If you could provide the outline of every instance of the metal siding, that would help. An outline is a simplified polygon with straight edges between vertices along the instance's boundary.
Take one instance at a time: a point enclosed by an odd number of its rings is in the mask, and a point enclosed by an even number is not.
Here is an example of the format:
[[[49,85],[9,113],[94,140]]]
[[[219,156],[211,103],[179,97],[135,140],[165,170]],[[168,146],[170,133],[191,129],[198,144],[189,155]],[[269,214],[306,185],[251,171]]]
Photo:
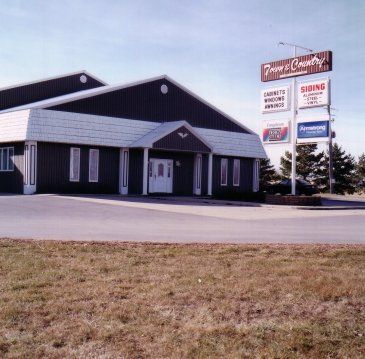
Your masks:
[[[79,77],[85,73],[81,72],[80,73],[72,75],[30,84],[11,88],[3,90],[0,89],[0,111],[6,109],[31,103],[59,96],[79,91],[86,90],[102,86],[104,86],[102,83],[86,74],[87,78],[87,83],[82,83]]]
[[[163,151],[151,150],[149,153],[149,158],[170,159],[174,160],[173,173],[173,195],[193,195],[193,186],[194,164],[194,154],[190,153],[183,153],[167,151]],[[180,161],[180,166],[177,166],[177,161]]]
[[[143,186],[143,150],[137,149],[129,149],[129,179],[128,190],[129,194],[142,194]]]
[[[153,148],[159,149],[163,149],[183,151],[187,151],[200,152],[204,153],[211,152],[209,148],[200,140],[185,127],[183,126],[157,141],[153,144]],[[183,138],[178,134],[180,133],[187,134],[187,136]]]
[[[247,133],[244,129],[221,114],[165,79],[158,80],[149,82],[103,94],[51,107],[49,109],[54,110],[81,113],[105,116],[126,118],[147,121],[167,122],[185,120],[191,125],[195,127],[209,128],[234,132]],[[162,84],[166,84],[169,90],[167,94],[162,94],[160,88]]]
[[[14,147],[14,171],[8,172],[0,172],[0,192],[7,193],[23,193],[23,179],[24,157],[24,143],[1,143],[0,148],[5,147]]]
[[[253,163],[254,159],[248,158],[244,158],[224,156],[213,156],[213,194],[220,194],[238,192],[242,193],[247,192],[253,192],[252,184],[253,186]],[[221,158],[228,158],[228,167],[227,186],[220,186],[221,172]],[[234,159],[240,159],[240,186],[233,186],[233,163]]]
[[[38,142],[37,147],[38,147],[37,160],[37,193],[118,193],[119,181],[119,148],[112,148],[92,146],[86,146]],[[80,182],[69,182],[70,162],[70,147],[76,147],[80,148]],[[95,183],[89,183],[89,148],[99,149],[99,181]]]

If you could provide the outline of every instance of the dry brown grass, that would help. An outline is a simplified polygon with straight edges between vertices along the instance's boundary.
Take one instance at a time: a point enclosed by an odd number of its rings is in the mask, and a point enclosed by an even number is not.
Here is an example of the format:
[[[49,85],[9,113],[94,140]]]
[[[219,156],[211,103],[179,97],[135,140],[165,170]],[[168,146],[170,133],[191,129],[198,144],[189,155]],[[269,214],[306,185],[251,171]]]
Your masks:
[[[82,243],[0,240],[0,357],[105,358],[212,358],[216,357],[233,358],[256,357],[271,358],[318,357],[359,358],[365,356],[365,246],[217,245],[177,245]]]

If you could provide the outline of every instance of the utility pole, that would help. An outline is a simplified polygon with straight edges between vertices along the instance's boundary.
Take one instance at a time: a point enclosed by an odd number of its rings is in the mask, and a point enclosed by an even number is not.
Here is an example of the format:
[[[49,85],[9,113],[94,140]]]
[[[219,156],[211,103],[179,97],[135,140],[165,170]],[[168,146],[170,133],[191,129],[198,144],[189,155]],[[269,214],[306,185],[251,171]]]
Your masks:
[[[293,77],[292,82],[292,97],[291,95],[293,109],[292,112],[292,129],[291,133],[292,141],[292,159],[291,182],[291,194],[294,195],[296,194],[296,138],[297,132],[296,134],[297,129],[296,118],[298,112],[297,109],[297,88],[296,90],[297,84],[296,77]],[[295,58],[297,55],[297,48],[303,49],[308,52],[313,52],[313,50],[294,44],[282,42],[279,42],[278,45],[291,46],[293,49],[293,57]]]

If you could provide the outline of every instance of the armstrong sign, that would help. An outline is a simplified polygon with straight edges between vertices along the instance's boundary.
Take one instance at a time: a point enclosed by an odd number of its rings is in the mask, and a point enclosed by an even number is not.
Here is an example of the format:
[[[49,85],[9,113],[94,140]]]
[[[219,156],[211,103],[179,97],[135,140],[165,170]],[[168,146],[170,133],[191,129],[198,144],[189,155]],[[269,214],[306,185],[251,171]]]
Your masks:
[[[283,79],[291,77],[307,75],[323,72],[332,71],[332,51],[325,51],[296,57],[267,63],[261,65],[261,81],[263,82]]]
[[[297,139],[298,143],[313,142],[317,142],[328,141],[329,137],[329,128],[330,128],[328,120],[318,120],[316,121],[311,121],[299,122],[297,125]]]

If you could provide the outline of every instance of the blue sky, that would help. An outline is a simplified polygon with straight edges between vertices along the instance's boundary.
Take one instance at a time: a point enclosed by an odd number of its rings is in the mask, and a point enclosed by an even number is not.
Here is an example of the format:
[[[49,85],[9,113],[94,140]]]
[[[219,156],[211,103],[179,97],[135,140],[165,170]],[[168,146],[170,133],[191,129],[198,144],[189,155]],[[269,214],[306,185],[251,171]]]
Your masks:
[[[337,109],[334,126],[339,144],[356,156],[365,151],[365,122],[364,109],[365,101],[364,70],[365,60],[365,2],[360,0],[252,1],[183,1],[138,1],[91,1],[65,0],[61,1],[1,0],[0,7],[0,87],[17,83],[84,69],[112,84],[127,82],[163,74],[167,74],[260,134],[262,119],[270,119],[269,115],[262,115],[259,110],[260,90],[266,87],[290,81],[278,81],[264,84],[260,83],[260,63],[290,57],[291,49],[283,46],[277,47],[278,41],[293,42],[317,51],[333,50],[333,71],[325,74],[330,76],[332,81],[332,106]],[[276,164],[286,146],[266,146],[267,153]],[[271,118],[290,118],[290,112],[284,112]],[[305,110],[307,115],[314,114],[319,111]],[[323,77],[317,75],[303,79]]]

